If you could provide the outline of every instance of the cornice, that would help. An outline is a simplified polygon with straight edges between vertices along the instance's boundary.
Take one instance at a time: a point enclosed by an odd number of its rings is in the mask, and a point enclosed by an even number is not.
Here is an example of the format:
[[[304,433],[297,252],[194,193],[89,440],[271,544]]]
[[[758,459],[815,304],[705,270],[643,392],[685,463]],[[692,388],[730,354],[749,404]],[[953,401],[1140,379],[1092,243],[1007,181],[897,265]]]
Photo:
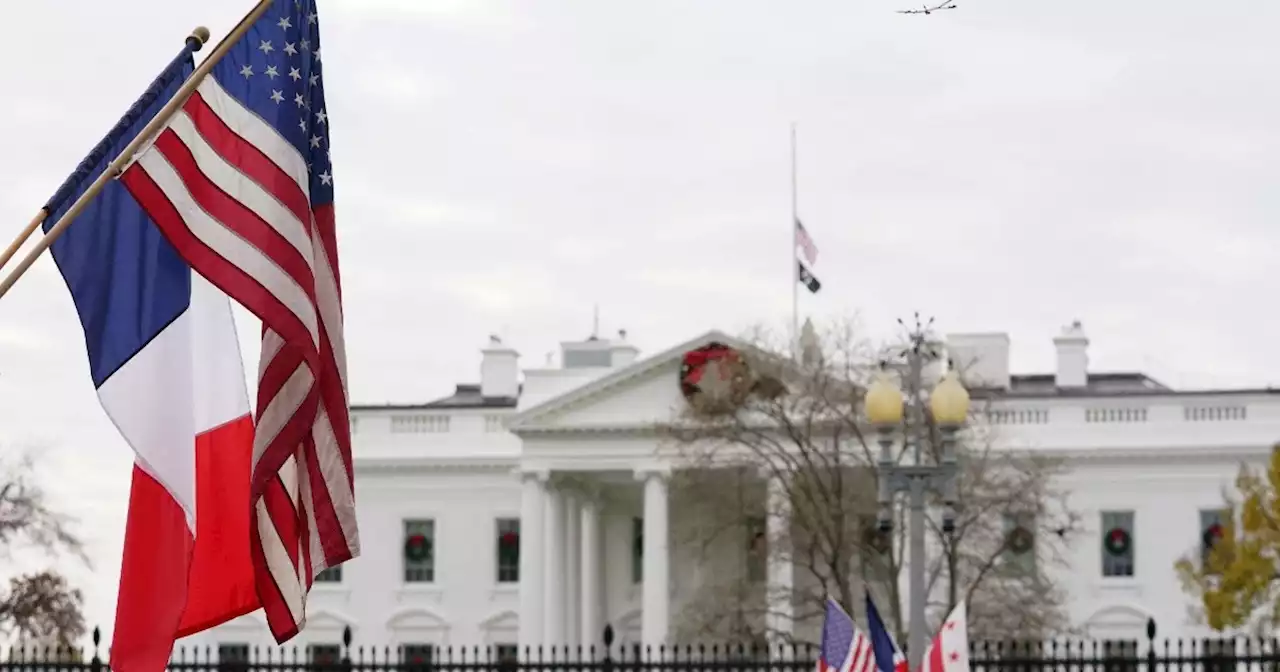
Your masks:
[[[453,457],[393,456],[361,457],[357,456],[353,462],[356,473],[377,474],[414,472],[437,472],[441,471],[460,472],[510,472],[520,464],[520,456],[506,457]]]

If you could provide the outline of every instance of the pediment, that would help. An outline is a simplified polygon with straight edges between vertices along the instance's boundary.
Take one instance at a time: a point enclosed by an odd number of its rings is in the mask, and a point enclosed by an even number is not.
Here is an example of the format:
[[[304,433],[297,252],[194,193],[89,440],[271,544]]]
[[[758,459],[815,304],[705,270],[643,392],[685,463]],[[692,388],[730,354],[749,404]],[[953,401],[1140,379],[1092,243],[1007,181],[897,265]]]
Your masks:
[[[387,622],[387,627],[392,630],[440,630],[449,628],[448,620],[433,611],[420,607],[415,607],[395,612]]]
[[[679,387],[679,372],[682,357],[688,351],[713,342],[720,342],[735,348],[754,351],[754,347],[718,331],[714,330],[550,399],[519,414],[508,425],[517,435],[542,431],[586,429],[605,427],[650,427],[657,423],[670,421],[685,402]]]
[[[484,631],[514,631],[518,630],[519,622],[519,614],[512,610],[504,610],[489,617],[480,623],[480,629]]]

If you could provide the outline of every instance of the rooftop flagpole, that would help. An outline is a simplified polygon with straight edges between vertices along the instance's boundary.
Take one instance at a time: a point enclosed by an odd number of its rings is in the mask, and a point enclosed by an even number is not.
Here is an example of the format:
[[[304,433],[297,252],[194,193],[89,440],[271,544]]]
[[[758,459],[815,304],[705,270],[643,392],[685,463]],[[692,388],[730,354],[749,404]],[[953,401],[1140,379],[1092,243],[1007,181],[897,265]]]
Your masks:
[[[800,338],[799,311],[798,307],[799,299],[799,285],[800,281],[799,262],[796,256],[796,230],[798,218],[797,189],[796,130],[796,123],[792,121],[790,132],[791,182],[791,208],[790,239],[788,244],[792,291],[792,322],[791,326],[792,358],[798,361],[800,354],[799,342]]]

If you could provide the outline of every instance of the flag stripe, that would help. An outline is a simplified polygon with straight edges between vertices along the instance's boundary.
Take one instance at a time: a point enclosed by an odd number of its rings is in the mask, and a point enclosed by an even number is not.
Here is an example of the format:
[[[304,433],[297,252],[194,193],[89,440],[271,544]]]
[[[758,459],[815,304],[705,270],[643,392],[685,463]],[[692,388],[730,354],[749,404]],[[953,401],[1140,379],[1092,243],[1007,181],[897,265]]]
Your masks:
[[[269,181],[274,175],[259,176],[246,169],[232,166],[225,157],[234,156],[241,162],[247,162],[259,172],[280,174],[278,170],[269,171],[258,164],[267,162],[254,148],[209,120],[198,130],[195,122],[185,111],[176,114],[164,138],[174,134],[189,150],[200,169],[226,200],[233,200],[249,210],[257,220],[253,224],[265,223],[267,227],[238,224],[235,219],[218,218],[246,237],[254,229],[262,228],[253,244],[267,252],[265,245],[271,245],[270,256],[284,258],[287,265],[302,265],[302,270],[290,273],[295,279],[304,280],[312,275],[311,263],[310,212],[296,213],[281,201],[293,195],[302,196],[291,182],[293,194],[281,194],[262,185],[276,186]],[[293,250],[281,249],[281,243],[287,244]]]
[[[206,77],[197,89],[205,105],[222,120],[229,130],[256,148],[283,173],[289,177],[303,194],[309,195],[309,177],[306,161],[294,146],[282,137],[278,131],[244,106],[227,92],[214,77]],[[308,200],[307,213],[311,210]]]
[[[229,294],[254,311],[271,313],[281,323],[295,322],[306,333],[308,339],[316,339],[317,326],[315,311],[306,292],[271,260],[200,207],[183,181],[184,177],[197,178],[198,169],[181,175],[171,163],[172,157],[150,150],[139,159],[137,165],[145,171],[177,214],[177,221],[167,217],[157,223],[176,248],[192,262],[192,266]],[[190,251],[176,241],[179,226],[190,233],[192,241],[207,249],[212,255],[208,263],[199,263],[187,256]],[[249,292],[237,282],[231,268],[247,276],[264,289],[265,293]],[[298,334],[295,324],[286,324],[282,327],[272,327],[285,334]],[[149,212],[156,203],[141,203]],[[224,264],[214,263],[214,259],[226,260]]]
[[[202,95],[197,92],[184,106],[184,111],[191,119],[199,133],[209,139],[211,145],[218,148],[223,157],[236,164],[263,189],[271,193],[293,216],[295,220],[305,228],[310,229],[311,210],[305,185],[300,185],[295,175],[290,175],[255,145],[235,132],[221,115],[211,108]],[[292,147],[286,147],[284,151],[296,152]],[[302,250],[303,254],[310,256],[310,250]],[[296,161],[301,164],[300,155]]]

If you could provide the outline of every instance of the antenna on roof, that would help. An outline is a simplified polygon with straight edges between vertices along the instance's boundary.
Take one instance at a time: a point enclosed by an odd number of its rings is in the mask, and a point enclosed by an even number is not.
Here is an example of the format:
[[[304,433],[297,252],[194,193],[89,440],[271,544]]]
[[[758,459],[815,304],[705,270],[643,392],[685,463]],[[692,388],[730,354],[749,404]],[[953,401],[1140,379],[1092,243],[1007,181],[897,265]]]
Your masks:
[[[593,323],[591,335],[591,340],[595,340],[598,339],[599,331],[599,305],[597,302],[593,307]]]

